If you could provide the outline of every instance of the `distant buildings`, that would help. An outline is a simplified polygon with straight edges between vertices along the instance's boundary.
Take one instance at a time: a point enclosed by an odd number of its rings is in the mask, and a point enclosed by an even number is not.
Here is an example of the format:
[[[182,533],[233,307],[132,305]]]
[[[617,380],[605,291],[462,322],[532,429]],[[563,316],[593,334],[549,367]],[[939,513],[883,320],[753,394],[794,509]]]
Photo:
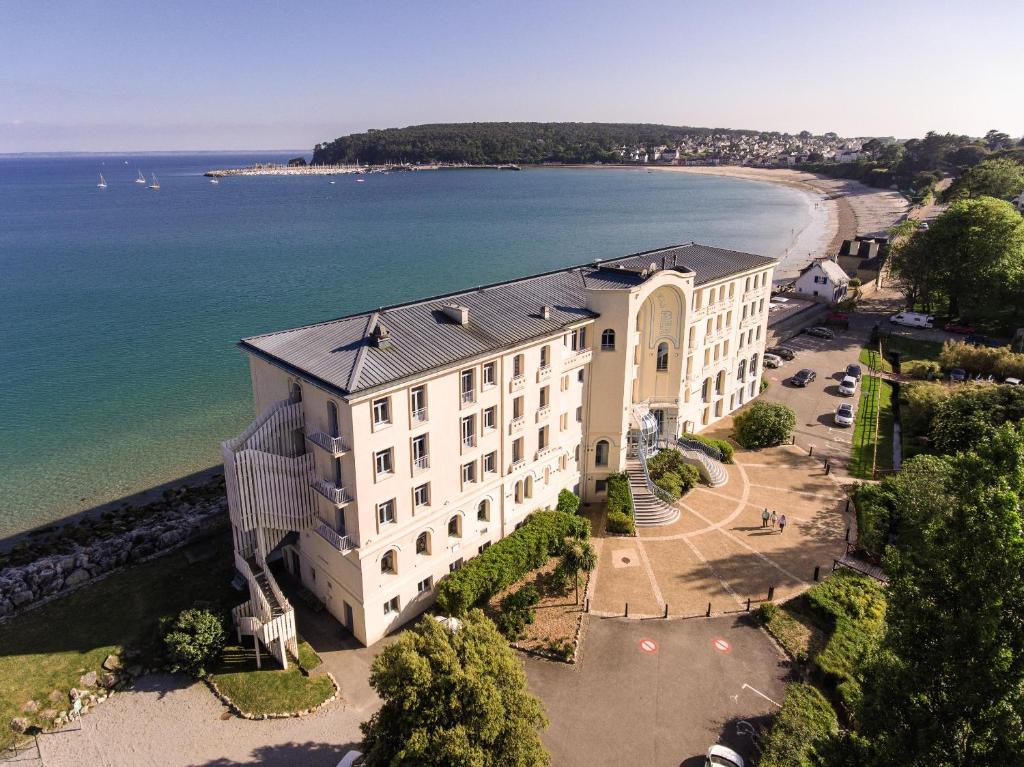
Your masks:
[[[688,136],[675,146],[657,145],[620,146],[619,153],[623,163],[651,163],[694,166],[705,165],[738,165],[754,167],[792,167],[811,162],[854,162],[864,157],[861,140],[841,138],[832,133],[819,136],[803,133],[797,135],[770,133],[755,134],[727,133]]]

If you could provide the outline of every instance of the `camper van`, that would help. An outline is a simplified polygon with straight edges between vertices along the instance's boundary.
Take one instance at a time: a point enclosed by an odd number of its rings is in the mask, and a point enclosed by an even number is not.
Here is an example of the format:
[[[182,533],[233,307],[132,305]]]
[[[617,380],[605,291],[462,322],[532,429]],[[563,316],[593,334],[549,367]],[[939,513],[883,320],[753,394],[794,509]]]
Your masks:
[[[894,324],[911,327],[928,328],[933,328],[934,317],[923,313],[913,312],[901,312],[890,317],[889,320]]]

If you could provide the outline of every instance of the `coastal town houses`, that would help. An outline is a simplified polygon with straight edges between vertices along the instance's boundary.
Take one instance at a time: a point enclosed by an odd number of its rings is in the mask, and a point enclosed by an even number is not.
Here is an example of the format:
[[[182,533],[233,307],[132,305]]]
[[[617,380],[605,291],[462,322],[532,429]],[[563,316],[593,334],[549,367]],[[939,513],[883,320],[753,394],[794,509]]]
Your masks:
[[[248,356],[257,419],[239,436],[222,444],[237,569],[249,586],[249,599],[233,611],[238,636],[253,636],[285,665],[296,644],[295,613],[270,568],[284,568],[362,643],[371,644],[430,606],[437,582],[523,523],[534,509],[556,506],[559,490],[570,489],[590,504],[604,501],[608,476],[626,469],[642,427],[670,439],[685,432],[700,432],[759,394],[774,259],[690,243],[556,271],[245,339],[238,345]]]
[[[816,259],[801,270],[794,284],[794,288],[796,292],[830,303],[838,303],[846,296],[850,278],[833,258],[826,257]]]

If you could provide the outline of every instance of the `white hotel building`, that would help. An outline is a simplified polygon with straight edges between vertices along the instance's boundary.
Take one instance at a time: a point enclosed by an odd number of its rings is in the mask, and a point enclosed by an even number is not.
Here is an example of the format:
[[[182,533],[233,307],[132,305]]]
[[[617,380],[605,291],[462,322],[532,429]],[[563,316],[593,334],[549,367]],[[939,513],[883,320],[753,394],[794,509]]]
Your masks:
[[[280,660],[295,640],[294,613],[268,568],[276,559],[363,643],[371,644],[430,605],[437,581],[521,524],[537,508],[554,507],[559,491],[568,487],[589,503],[602,500],[607,475],[626,470],[635,429],[644,414],[668,437],[699,431],[758,395],[774,259],[691,243],[538,275],[242,340],[240,346],[248,355],[257,418],[242,435],[222,445],[237,568],[249,583],[250,599],[234,611],[239,635],[254,635]]]

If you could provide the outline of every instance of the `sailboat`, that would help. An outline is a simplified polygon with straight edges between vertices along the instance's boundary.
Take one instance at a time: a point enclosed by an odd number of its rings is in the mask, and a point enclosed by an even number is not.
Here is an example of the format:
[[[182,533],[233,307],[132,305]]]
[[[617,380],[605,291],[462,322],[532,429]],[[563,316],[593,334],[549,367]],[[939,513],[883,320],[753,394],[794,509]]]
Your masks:
[[[152,176],[152,183],[148,187],[149,189],[160,190],[160,185],[154,173]]]
[[[146,179],[139,168],[137,178],[135,179],[135,183],[140,184],[146,184]]]
[[[97,183],[97,187],[100,188],[106,188],[107,184],[102,174],[100,174],[99,178],[99,182]]]
[[[219,184],[219,180],[215,177],[211,177],[208,181],[212,184]]]

